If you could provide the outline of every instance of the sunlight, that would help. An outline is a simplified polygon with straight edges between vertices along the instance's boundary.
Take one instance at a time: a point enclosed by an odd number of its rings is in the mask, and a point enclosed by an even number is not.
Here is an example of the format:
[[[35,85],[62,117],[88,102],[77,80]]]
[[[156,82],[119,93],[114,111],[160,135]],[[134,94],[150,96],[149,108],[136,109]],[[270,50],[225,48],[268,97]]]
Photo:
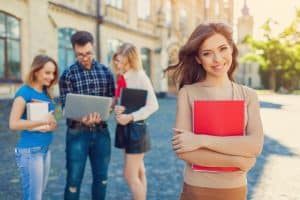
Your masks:
[[[262,31],[260,27],[264,24],[268,18],[272,18],[274,20],[279,23],[273,25],[274,34],[278,33],[284,29],[291,21],[295,16],[295,12],[296,8],[300,8],[300,0],[278,0],[274,1],[266,0],[247,0],[247,4],[249,8],[249,12],[253,17],[254,23],[254,27],[253,34],[254,32],[254,37],[258,39],[262,38]],[[236,0],[235,3],[234,13],[235,19],[234,24],[237,24],[237,20],[241,15],[241,9],[243,8],[244,2],[243,0]]]

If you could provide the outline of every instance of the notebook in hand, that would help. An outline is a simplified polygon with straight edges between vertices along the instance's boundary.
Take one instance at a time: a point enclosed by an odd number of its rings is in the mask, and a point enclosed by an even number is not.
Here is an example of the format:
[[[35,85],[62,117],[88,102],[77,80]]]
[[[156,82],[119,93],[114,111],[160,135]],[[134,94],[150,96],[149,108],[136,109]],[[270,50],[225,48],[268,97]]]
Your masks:
[[[40,121],[44,119],[48,113],[49,112],[48,109],[49,104],[48,102],[44,102],[40,101],[38,102],[34,101],[36,102],[31,102],[26,104],[27,119],[29,120],[36,121]],[[42,125],[44,126],[39,126],[32,129],[31,129],[32,131],[39,130],[45,128],[47,128],[48,125]]]
[[[121,92],[120,105],[124,106],[126,108],[124,113],[128,114],[129,113],[139,110],[141,107],[145,106],[147,98],[147,90],[138,89],[128,88],[123,88]]]
[[[223,137],[226,136],[240,136],[244,135],[244,100],[233,100],[217,101],[219,100],[207,101],[198,100],[194,101],[193,118],[193,132],[196,134],[204,134]],[[223,172],[239,171],[240,169],[236,167],[211,167],[195,165],[192,165],[192,168],[197,171]]]

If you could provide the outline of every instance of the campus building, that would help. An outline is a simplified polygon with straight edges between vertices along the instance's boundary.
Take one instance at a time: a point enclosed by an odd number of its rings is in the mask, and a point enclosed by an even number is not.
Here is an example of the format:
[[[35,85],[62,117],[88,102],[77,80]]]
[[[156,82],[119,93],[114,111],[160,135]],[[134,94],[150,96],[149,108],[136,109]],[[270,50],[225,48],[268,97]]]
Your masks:
[[[33,57],[37,54],[44,53],[54,58],[58,61],[61,72],[75,60],[70,41],[70,36],[77,30],[85,30],[91,32],[95,39],[95,57],[103,63],[109,66],[112,54],[122,42],[130,42],[136,45],[140,50],[144,69],[151,79],[156,92],[161,95],[174,91],[173,83],[161,72],[171,63],[176,62],[178,51],[196,25],[205,21],[222,21],[233,25],[233,0],[108,0],[0,0],[0,97],[12,97],[15,92],[21,84],[30,66]]]

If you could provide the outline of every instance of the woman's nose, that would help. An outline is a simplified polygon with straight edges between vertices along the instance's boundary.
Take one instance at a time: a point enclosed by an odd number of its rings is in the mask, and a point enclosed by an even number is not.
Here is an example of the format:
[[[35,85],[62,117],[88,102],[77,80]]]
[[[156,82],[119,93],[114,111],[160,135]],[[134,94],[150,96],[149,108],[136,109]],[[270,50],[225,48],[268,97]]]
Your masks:
[[[213,57],[215,61],[220,61],[222,59],[222,55],[220,53],[216,52],[212,55],[215,55]]]

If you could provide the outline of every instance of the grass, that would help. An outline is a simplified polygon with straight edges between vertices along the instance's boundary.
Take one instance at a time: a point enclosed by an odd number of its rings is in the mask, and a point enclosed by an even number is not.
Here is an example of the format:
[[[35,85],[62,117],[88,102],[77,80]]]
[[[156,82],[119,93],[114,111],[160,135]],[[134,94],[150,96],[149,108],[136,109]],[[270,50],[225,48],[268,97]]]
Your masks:
[[[63,118],[62,111],[60,104],[57,104],[56,102],[55,106],[54,115],[57,121],[58,121]]]
[[[256,93],[259,95],[274,94],[275,92],[271,90],[263,89],[256,89]],[[295,90],[293,91],[288,93],[288,94],[299,95],[300,95],[300,90],[298,89],[299,90]],[[279,92],[278,94],[280,94]]]
[[[256,93],[259,95],[271,94],[275,93],[271,90],[263,89],[256,89]]]
[[[300,95],[300,90],[295,90],[291,93],[293,94]]]

